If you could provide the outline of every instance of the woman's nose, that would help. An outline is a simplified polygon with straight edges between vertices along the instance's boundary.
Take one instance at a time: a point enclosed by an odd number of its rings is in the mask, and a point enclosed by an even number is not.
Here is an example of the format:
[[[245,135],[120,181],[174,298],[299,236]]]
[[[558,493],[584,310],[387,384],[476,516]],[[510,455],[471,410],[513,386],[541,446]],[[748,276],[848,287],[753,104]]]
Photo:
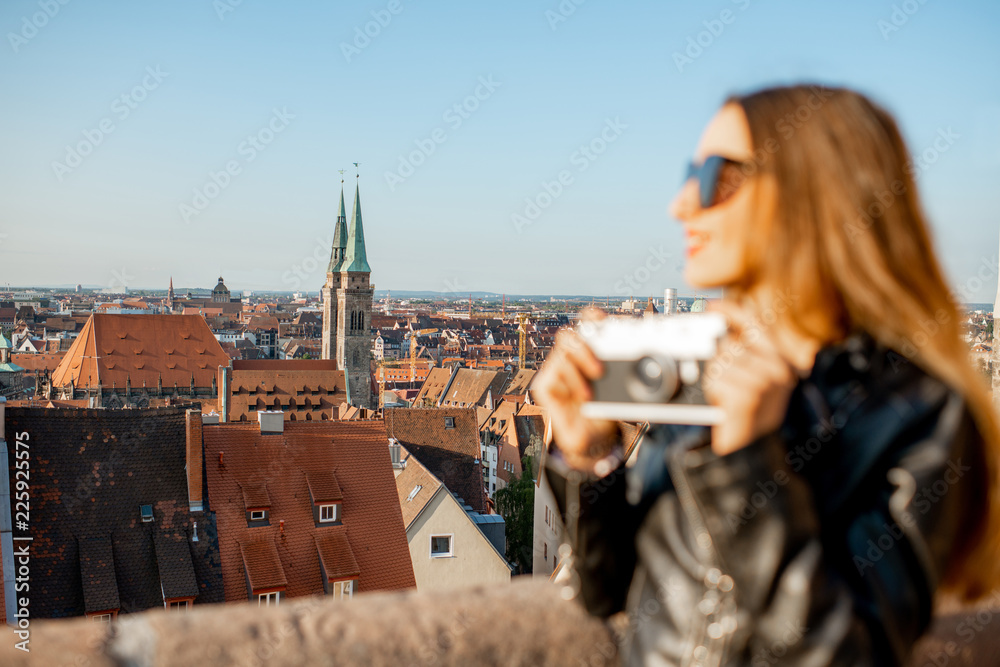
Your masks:
[[[692,178],[686,181],[679,190],[670,204],[668,209],[669,215],[679,221],[684,221],[690,219],[699,209],[697,181]]]

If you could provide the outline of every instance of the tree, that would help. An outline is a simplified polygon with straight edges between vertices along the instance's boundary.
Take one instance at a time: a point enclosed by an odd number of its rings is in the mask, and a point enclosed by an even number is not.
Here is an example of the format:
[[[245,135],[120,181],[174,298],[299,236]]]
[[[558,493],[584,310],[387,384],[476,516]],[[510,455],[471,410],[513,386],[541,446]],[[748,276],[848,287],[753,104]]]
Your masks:
[[[526,456],[522,461],[522,474],[512,476],[507,486],[495,492],[494,498],[498,511],[505,521],[506,549],[506,559],[515,566],[518,574],[528,574],[532,573],[534,503],[534,494],[535,486],[531,476],[532,466],[532,456]]]

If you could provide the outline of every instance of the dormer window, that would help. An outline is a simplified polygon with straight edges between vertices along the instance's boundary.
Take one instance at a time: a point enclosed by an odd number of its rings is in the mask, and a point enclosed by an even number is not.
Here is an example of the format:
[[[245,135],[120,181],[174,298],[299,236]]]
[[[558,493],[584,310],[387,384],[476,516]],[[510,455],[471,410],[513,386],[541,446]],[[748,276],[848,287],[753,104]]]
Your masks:
[[[271,506],[270,500],[266,485],[263,481],[255,481],[244,484],[242,489],[244,498],[244,503],[248,527],[257,527],[269,525],[269,510]]]
[[[336,522],[339,518],[339,504],[325,504],[319,506],[319,522],[323,523]]]
[[[340,525],[342,517],[340,507],[343,497],[339,484],[333,471],[327,470],[307,472],[306,477],[313,508],[314,523],[317,527],[321,526]]]

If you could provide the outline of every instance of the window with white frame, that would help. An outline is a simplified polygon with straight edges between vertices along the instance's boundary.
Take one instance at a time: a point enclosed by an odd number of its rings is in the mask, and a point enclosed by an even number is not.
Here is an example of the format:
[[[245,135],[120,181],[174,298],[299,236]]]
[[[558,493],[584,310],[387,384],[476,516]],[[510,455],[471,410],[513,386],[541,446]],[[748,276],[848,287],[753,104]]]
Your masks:
[[[108,613],[103,614],[96,614],[91,617],[95,622],[103,622],[110,623],[112,619],[112,614]]]
[[[326,504],[324,505],[320,505],[319,510],[319,522],[336,522],[339,518],[339,505],[335,504]]]
[[[252,510],[250,513],[250,521],[262,521],[266,519],[266,510]]]
[[[331,589],[331,594],[334,599],[348,599],[352,598],[354,580],[347,580],[345,581],[340,581],[332,582]]]
[[[272,592],[270,593],[263,593],[258,595],[258,606],[277,606],[279,602],[280,594],[279,592]]]
[[[184,611],[188,609],[188,604],[189,604],[187,600],[183,600],[179,601],[172,601],[168,602],[167,606],[168,610]]]
[[[435,558],[451,557],[453,554],[453,535],[432,535],[430,539],[430,557]]]

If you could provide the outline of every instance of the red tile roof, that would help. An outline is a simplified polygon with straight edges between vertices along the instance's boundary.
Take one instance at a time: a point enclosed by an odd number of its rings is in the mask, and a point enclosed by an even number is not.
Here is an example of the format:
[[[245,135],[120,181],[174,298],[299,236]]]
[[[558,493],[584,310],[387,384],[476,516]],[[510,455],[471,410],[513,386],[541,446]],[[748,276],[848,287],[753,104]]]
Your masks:
[[[263,591],[286,588],[288,583],[276,548],[273,539],[269,536],[263,536],[258,539],[248,539],[240,544],[240,551],[251,590],[255,594]],[[228,598],[229,581],[226,585]]]
[[[267,409],[283,409],[286,420],[293,421],[332,419],[335,410],[347,401],[346,384],[343,371],[336,370],[336,360],[234,360],[231,380],[228,421],[256,421],[256,411]]]
[[[16,353],[11,355],[11,361],[15,364],[22,367],[27,371],[34,372],[43,370],[53,372],[65,356],[66,352],[60,352],[51,354],[45,353],[32,354],[30,353]]]
[[[408,528],[433,497],[442,484],[417,458],[413,456],[403,446],[400,458],[406,462],[404,470],[396,477],[397,493],[403,517],[404,525]]]
[[[316,504],[324,502],[339,502],[343,500],[343,496],[342,491],[332,470],[321,470],[306,473],[308,487],[313,501]]]
[[[256,423],[227,423],[203,427],[209,505],[216,513],[226,601],[247,600],[243,545],[263,539],[273,545],[286,580],[288,597],[323,593],[321,557],[335,570],[350,559],[336,550],[345,543],[329,536],[341,532],[358,566],[359,576],[355,591],[396,590],[416,587],[393,476],[384,424],[380,421],[324,422],[285,422],[283,434],[262,436]],[[343,498],[340,510],[341,525],[317,525],[310,496],[310,481],[322,488],[332,481],[323,475],[333,473]],[[266,482],[269,501],[268,526],[248,527],[241,485],[256,480]],[[277,580],[262,560],[257,579],[270,583]],[[218,454],[225,452],[221,467]],[[316,493],[329,494],[330,488]]]
[[[195,387],[210,387],[220,365],[228,365],[230,360],[201,316],[167,315],[93,314],[51,377],[53,387],[67,386],[72,379],[76,388],[103,386],[124,388],[129,377],[133,389],[137,390],[145,384],[148,388],[155,388],[161,375],[163,387],[189,387],[193,375]]]
[[[347,537],[346,527],[337,526],[316,535],[315,539],[324,573],[328,581],[334,581],[344,579],[360,577],[361,571]]]

